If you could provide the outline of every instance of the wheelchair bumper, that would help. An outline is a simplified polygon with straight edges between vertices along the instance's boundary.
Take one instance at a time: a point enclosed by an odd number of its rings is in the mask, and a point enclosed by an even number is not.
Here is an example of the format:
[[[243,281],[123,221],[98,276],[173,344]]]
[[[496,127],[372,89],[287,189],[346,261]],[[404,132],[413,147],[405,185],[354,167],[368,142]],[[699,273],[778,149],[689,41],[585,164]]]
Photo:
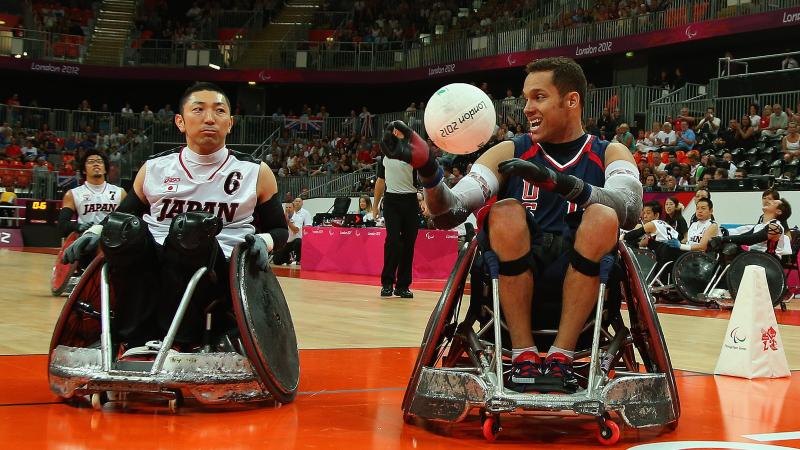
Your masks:
[[[50,388],[56,394],[65,398],[105,391],[132,392],[171,396],[178,390],[188,392],[201,403],[212,404],[271,400],[271,395],[261,387],[249,360],[238,353],[189,353],[169,352],[161,371],[151,375],[152,361],[129,361],[116,363],[113,370],[103,371],[100,349],[70,347],[59,345],[52,352],[48,369]]]
[[[419,384],[412,398],[409,414],[428,420],[454,422],[462,421],[473,407],[483,408],[490,413],[513,412],[517,410],[542,411],[571,411],[577,414],[599,416],[612,411],[618,412],[627,425],[636,428],[659,426],[675,421],[675,412],[666,375],[661,373],[649,374],[620,372],[591,397],[584,391],[569,395],[535,394],[521,394],[509,391],[493,395],[492,388],[483,377],[471,372],[425,367],[422,371]]]

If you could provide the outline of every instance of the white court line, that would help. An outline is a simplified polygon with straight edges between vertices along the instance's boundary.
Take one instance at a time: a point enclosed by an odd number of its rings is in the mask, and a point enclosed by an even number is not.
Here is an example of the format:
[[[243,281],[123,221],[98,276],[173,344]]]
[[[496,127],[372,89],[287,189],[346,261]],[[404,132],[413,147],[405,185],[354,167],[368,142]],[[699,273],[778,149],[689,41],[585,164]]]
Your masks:
[[[800,432],[794,431],[796,432],[790,432],[770,433],[762,434],[742,435],[742,437],[761,442],[770,441],[795,440],[800,440]]]

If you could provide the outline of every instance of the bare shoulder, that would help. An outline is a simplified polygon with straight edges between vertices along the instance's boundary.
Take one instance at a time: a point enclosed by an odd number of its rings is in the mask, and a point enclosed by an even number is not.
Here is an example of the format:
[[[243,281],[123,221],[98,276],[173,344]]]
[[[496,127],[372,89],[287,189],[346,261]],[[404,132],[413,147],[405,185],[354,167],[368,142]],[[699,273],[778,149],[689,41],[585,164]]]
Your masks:
[[[260,162],[259,167],[257,187],[257,193],[258,203],[263,203],[269,200],[273,195],[277,193],[277,181],[271,169],[264,162]]]

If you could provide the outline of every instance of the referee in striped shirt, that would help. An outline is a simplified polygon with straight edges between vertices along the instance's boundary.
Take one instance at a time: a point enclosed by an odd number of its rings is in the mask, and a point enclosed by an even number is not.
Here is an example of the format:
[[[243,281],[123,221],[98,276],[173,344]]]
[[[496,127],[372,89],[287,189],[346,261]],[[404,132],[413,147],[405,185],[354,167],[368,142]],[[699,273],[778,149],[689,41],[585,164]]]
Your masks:
[[[384,219],[387,232],[384,247],[384,262],[381,278],[381,297],[389,297],[393,295],[403,298],[413,298],[413,294],[409,289],[412,279],[412,268],[414,248],[418,230],[419,205],[417,201],[417,190],[414,182],[416,175],[411,165],[399,160],[382,157],[377,166],[377,180],[375,186],[373,209],[373,215],[376,219],[381,198],[384,198]]]

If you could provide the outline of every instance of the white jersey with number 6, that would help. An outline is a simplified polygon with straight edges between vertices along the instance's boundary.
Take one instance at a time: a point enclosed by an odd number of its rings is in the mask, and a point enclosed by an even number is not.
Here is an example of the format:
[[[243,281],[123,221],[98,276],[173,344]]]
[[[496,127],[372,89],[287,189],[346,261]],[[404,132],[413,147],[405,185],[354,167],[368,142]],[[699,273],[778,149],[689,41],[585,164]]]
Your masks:
[[[192,151],[184,147],[179,150],[173,150],[159,154],[146,162],[146,175],[143,186],[143,192],[150,207],[150,213],[144,215],[143,220],[148,224],[150,232],[158,243],[163,245],[173,218],[180,213],[195,211],[207,211],[222,219],[224,228],[216,237],[226,257],[229,258],[235,245],[244,241],[245,236],[254,232],[253,215],[257,202],[257,184],[259,172],[259,162],[249,155],[225,149],[227,155],[210,172],[209,176],[194,175],[187,169],[185,152]]]

